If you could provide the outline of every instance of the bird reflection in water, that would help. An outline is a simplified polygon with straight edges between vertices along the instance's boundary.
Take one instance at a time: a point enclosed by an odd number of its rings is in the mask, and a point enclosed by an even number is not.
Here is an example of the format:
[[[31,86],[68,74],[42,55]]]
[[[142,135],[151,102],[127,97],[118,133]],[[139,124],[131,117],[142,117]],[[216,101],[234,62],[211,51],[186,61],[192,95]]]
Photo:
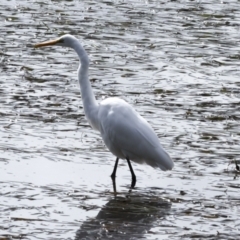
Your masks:
[[[150,229],[156,226],[159,226],[159,222],[167,215],[168,215],[171,208],[171,202],[165,199],[154,196],[149,195],[130,195],[126,197],[118,196],[111,200],[103,207],[95,218],[85,221],[77,232],[76,235],[75,240],[102,239],[139,239],[144,237],[144,235],[148,233]]]

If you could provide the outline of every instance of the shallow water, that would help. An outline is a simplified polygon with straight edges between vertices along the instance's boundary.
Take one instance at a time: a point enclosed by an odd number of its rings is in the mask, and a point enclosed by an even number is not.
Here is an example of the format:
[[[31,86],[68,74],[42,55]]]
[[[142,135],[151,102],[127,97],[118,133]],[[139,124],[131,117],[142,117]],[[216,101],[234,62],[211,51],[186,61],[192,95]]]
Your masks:
[[[0,3],[1,13],[0,84],[1,102],[0,117],[1,150],[0,165],[0,239],[108,239],[238,239],[240,224],[239,172],[236,171],[234,161],[239,161],[240,130],[239,126],[240,88],[240,42],[239,38],[240,14],[239,1],[89,1],[4,1]],[[65,33],[71,33],[80,39],[91,57],[90,78],[98,101],[110,96],[117,96],[123,98],[151,123],[162,144],[174,160],[175,166],[172,172],[163,172],[144,165],[132,164],[138,179],[136,188],[129,192],[131,176],[125,161],[121,159],[116,178],[118,194],[114,196],[110,176],[116,159],[105,147],[98,133],[90,128],[84,116],[76,73],[78,62],[76,55],[72,50],[58,47],[34,49],[33,44],[56,37]]]

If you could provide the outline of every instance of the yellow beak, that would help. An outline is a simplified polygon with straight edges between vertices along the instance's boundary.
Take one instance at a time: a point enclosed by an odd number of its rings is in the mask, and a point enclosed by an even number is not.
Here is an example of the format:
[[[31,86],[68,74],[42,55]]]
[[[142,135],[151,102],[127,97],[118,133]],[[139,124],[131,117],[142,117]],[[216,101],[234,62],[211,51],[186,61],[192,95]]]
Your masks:
[[[36,48],[41,47],[50,46],[54,45],[59,42],[59,39],[55,39],[55,40],[46,41],[41,43],[35,44],[34,47]]]

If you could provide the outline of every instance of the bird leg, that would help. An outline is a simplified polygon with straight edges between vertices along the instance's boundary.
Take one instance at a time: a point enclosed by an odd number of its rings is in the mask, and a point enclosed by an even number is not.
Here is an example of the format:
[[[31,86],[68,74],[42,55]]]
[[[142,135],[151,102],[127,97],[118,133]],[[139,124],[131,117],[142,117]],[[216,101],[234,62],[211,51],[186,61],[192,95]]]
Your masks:
[[[116,174],[118,163],[119,158],[117,158],[115,163],[113,172],[112,172],[111,176],[113,183],[113,187],[115,194],[116,192],[116,183],[115,182]]]
[[[135,188],[134,187],[136,183],[136,176],[134,172],[130,161],[129,158],[126,158],[128,163],[129,168],[131,172],[132,178],[131,188]]]
[[[111,178],[114,179],[115,179],[116,175],[116,174],[118,163],[119,158],[117,158],[115,164],[113,172],[112,171]]]

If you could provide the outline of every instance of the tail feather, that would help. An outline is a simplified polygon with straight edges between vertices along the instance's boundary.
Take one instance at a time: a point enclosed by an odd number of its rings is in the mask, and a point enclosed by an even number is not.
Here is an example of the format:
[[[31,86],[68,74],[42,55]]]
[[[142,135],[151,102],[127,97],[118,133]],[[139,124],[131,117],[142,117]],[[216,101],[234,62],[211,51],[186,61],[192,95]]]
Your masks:
[[[153,159],[150,160],[152,161],[147,161],[145,162],[155,168],[159,168],[164,171],[171,170],[172,170],[174,166],[174,162],[173,161],[167,152],[162,148],[158,149],[158,150],[156,154],[155,153]]]

